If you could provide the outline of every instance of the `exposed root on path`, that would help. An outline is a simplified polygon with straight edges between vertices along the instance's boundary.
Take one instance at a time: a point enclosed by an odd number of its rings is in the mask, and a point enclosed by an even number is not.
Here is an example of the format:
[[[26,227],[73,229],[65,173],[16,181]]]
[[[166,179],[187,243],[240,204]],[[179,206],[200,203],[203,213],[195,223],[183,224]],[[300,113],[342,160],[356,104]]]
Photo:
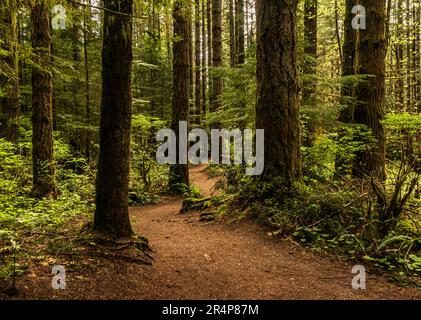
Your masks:
[[[181,213],[186,213],[190,211],[198,211],[209,210],[210,208],[214,208],[226,202],[230,199],[228,196],[207,196],[209,197],[201,198],[187,198],[183,200],[182,205],[180,212]]]
[[[85,237],[78,240],[78,242],[84,246],[76,249],[76,251],[63,254],[74,255],[78,255],[80,256],[85,255],[93,257],[99,257],[109,259],[119,259],[134,263],[141,263],[151,265],[154,259],[150,253],[153,252],[149,245],[147,238],[140,236],[133,235],[133,236],[129,238],[116,240],[102,237],[98,237],[95,233],[92,237]]]

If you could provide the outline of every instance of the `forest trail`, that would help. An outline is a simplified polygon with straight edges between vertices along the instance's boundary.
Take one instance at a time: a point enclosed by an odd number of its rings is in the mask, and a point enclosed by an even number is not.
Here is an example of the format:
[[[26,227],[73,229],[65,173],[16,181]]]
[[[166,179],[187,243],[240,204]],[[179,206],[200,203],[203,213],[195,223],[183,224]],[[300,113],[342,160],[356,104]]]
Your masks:
[[[181,201],[180,197],[165,197],[161,203],[131,208],[130,213],[137,233],[147,237],[153,252],[154,261],[152,265],[139,264],[118,259],[102,259],[96,258],[80,260],[61,258],[50,263],[34,265],[28,274],[17,279],[18,295],[14,298],[21,299],[209,299],[391,299],[421,299],[421,290],[412,288],[401,288],[379,275],[367,274],[367,290],[355,290],[351,288],[352,264],[335,257],[330,257],[317,254],[290,241],[270,238],[264,227],[252,221],[245,221],[229,224],[225,222],[200,222],[198,212],[180,213]],[[215,179],[209,179],[204,166],[197,166],[190,170],[191,182],[200,188],[204,195],[209,195],[216,181]],[[51,268],[52,264],[62,264],[67,267],[66,290],[52,290],[51,285]],[[0,299],[7,297],[0,293]]]
[[[382,277],[367,274],[367,290],[355,290],[351,289],[352,265],[334,258],[330,258],[312,253],[308,250],[287,241],[271,239],[259,224],[249,221],[232,224],[221,222],[210,223],[200,222],[198,213],[190,213],[180,214],[181,203],[179,199],[170,198],[162,203],[138,208],[132,208],[131,213],[136,219],[137,231],[141,234],[147,236],[154,251],[155,261],[146,276],[148,280],[139,290],[140,296],[155,299],[378,299],[421,298],[421,290],[400,288]],[[190,169],[191,183],[201,189],[204,195],[210,195],[216,179],[208,179],[204,166],[197,166]]]

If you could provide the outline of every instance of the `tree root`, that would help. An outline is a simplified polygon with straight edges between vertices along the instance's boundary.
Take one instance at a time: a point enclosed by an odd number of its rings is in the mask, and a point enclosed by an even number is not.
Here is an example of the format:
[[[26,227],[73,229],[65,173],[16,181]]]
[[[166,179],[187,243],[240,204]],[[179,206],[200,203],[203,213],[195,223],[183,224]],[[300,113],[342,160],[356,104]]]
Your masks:
[[[191,211],[200,211],[215,207],[227,201],[228,201],[229,198],[220,196],[210,196],[208,197],[202,198],[196,199],[198,198],[187,198],[183,200],[182,207],[180,211],[180,213],[185,213]]]
[[[216,212],[204,212],[200,214],[199,222],[200,221],[211,221],[216,220],[215,213]]]
[[[61,252],[60,254],[68,256],[75,256],[79,257],[86,256],[99,258],[103,258],[112,260],[116,260],[120,259],[131,263],[140,263],[148,265],[152,265],[152,262],[149,260],[155,260],[149,254],[145,253],[143,253],[148,259],[143,258],[145,257],[134,257],[123,255],[114,254],[110,254],[103,252],[97,252],[99,251],[94,252],[90,251],[92,252]]]
[[[154,260],[153,256],[148,252],[153,252],[148,243],[147,239],[141,236],[134,236],[130,238],[118,240],[115,240],[107,238],[98,238],[93,235],[88,237],[84,237],[76,240],[88,250],[84,251],[77,250],[74,252],[60,252],[58,255],[62,254],[67,255],[84,255],[109,259],[120,259],[134,263],[141,263],[151,265]],[[115,252],[122,252],[124,251],[131,255],[116,254]]]

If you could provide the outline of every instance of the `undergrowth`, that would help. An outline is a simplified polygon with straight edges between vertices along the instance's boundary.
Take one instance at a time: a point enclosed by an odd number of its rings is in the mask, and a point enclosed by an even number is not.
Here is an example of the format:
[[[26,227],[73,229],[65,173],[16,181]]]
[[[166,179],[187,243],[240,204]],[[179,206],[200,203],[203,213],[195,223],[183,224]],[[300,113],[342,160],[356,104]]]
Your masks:
[[[18,274],[27,267],[16,261],[28,254],[26,248],[33,235],[41,235],[56,234],[69,227],[69,223],[79,217],[86,217],[93,211],[94,199],[94,192],[93,173],[90,167],[83,158],[78,158],[72,155],[69,146],[63,142],[59,135],[55,136],[54,148],[56,167],[56,181],[59,192],[57,199],[36,199],[29,197],[32,185],[31,144],[30,131],[22,131],[20,142],[15,145],[0,138],[0,279],[5,279]]]
[[[226,196],[230,200],[217,202],[215,212],[222,213],[233,221],[249,216],[274,228],[272,235],[291,237],[296,241],[312,248],[317,251],[325,251],[346,256],[365,264],[388,270],[393,277],[421,276],[421,202],[417,185],[419,181],[419,155],[403,156],[399,149],[395,153],[400,154],[387,162],[388,179],[382,187],[374,187],[373,177],[353,178],[348,174],[347,168],[341,168],[341,175],[338,179],[335,167],[335,160],[340,152],[342,159],[351,160],[354,152],[367,145],[345,145],[346,141],[338,141],[335,134],[325,134],[320,136],[312,148],[303,148],[304,183],[287,190],[276,178],[271,181],[262,181],[258,178],[245,176],[243,167],[238,165],[226,166],[213,166],[208,169],[214,175],[220,174],[224,176],[224,188]],[[399,130],[392,128],[389,132],[390,149],[401,145]],[[379,227],[385,224],[389,227],[386,234],[379,233]],[[393,208],[394,216],[384,215]]]
[[[95,168],[73,149],[58,131],[54,133],[55,180],[58,192],[57,198],[36,199],[30,197],[32,185],[32,134],[30,119],[21,118],[19,141],[15,144],[0,138],[0,288],[2,281],[9,280],[27,271],[31,259],[44,259],[46,255],[50,255],[49,259],[61,254],[69,253],[78,245],[77,241],[81,241],[90,247],[97,243],[83,232],[91,225],[95,204]],[[129,204],[143,204],[157,201],[159,197],[156,191],[165,187],[167,183],[168,168],[158,165],[155,160],[154,147],[151,143],[154,139],[155,132],[165,124],[155,118],[136,116],[133,120],[131,155],[131,166],[129,192]],[[188,194],[193,194],[198,191],[193,188]],[[145,239],[135,243],[147,243]]]

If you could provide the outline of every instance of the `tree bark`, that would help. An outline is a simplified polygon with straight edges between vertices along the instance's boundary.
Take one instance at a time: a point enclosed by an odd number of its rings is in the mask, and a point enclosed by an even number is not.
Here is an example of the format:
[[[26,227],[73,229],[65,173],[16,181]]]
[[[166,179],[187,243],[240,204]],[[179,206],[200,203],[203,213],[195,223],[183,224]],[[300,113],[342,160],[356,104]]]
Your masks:
[[[110,10],[119,11],[125,14],[114,14],[109,11],[104,11],[103,30],[102,65],[102,87],[100,133],[100,147],[96,187],[96,207],[94,223],[94,229],[113,239],[123,239],[132,236],[132,231],[128,211],[128,195],[130,160],[131,99],[132,37],[132,26],[133,0],[104,0],[104,7]]]
[[[178,150],[180,139],[187,139],[187,137],[180,137],[179,126],[180,121],[188,121],[189,110],[190,78],[189,74],[190,70],[190,37],[189,26],[191,23],[189,17],[188,9],[185,3],[181,0],[175,0],[173,10],[174,32],[173,55],[173,86],[172,109],[172,116],[171,129],[176,133],[177,141],[177,150]],[[170,166],[170,170],[169,185],[171,190],[176,193],[183,191],[175,186],[182,184],[189,185],[189,173],[187,164],[181,164],[179,160],[178,163]]]
[[[316,103],[317,83],[316,77],[317,73],[317,39],[318,25],[317,20],[318,0],[306,0],[304,6],[304,43],[305,41],[304,49],[305,61],[303,70],[306,78],[303,82],[303,94],[302,96],[303,104],[312,109],[314,108]],[[307,147],[311,147],[313,145],[316,138],[316,126],[314,117],[310,116],[306,124],[307,134],[304,143]]]
[[[410,112],[412,111],[412,98],[411,63],[411,27],[410,29],[411,23],[411,11],[410,0],[406,0],[406,89],[407,87],[406,95],[406,99],[407,111]]]
[[[404,96],[404,76],[403,72],[404,68],[403,62],[404,58],[404,47],[402,42],[399,39],[398,42],[395,46],[396,54],[396,70],[397,78],[395,92],[397,109],[403,112],[405,107]],[[397,35],[401,35],[403,31],[403,0],[398,0],[397,7],[397,22],[396,31]]]
[[[233,67],[236,65],[236,55],[235,57],[236,51],[236,30],[234,12],[234,0],[229,0],[229,6],[228,10],[229,10],[228,16],[229,24],[229,29],[230,43],[229,41],[230,49],[230,66]]]
[[[256,129],[265,129],[265,149],[264,170],[262,180],[270,180],[276,177],[288,188],[296,182],[301,181],[300,136],[298,97],[299,92],[297,70],[297,21],[296,23],[297,0],[256,0],[257,8],[256,12],[257,18],[257,92]]]
[[[367,75],[367,79],[358,83],[356,91],[356,102],[354,115],[355,123],[365,125],[371,130],[376,140],[376,147],[372,150],[358,153],[353,170],[354,175],[359,176],[362,174],[375,175],[383,179],[385,178],[385,137],[383,125],[381,124],[384,114],[385,90],[385,61],[387,49],[385,30],[385,17],[386,4],[385,0],[362,0],[361,3],[367,10],[367,26],[366,30],[361,30],[361,42],[360,40],[361,60],[359,63],[359,71],[361,75]]]
[[[338,51],[341,64],[343,61],[342,44],[339,26],[339,13],[338,0],[335,0],[334,4],[335,14],[335,30],[338,46]]]
[[[222,67],[222,0],[212,0],[212,33],[213,63],[213,69]],[[223,80],[221,75],[216,75],[214,74],[212,78],[212,111],[214,112],[218,110],[221,106],[220,96],[222,95],[223,89]]]
[[[211,0],[206,0],[206,5],[207,7],[206,11],[207,17],[206,16],[207,22],[207,49],[208,71],[208,86],[209,106],[208,110],[212,112],[212,107],[213,91],[212,86],[213,82],[211,79],[210,74],[213,63],[212,50],[212,7]]]
[[[244,64],[245,60],[245,43],[244,28],[245,30],[244,23],[244,0],[236,0],[236,8],[235,10],[236,14],[235,25],[236,33],[235,31],[236,36],[235,55],[235,63],[236,65],[240,65]]]
[[[188,13],[188,27],[189,37],[188,35],[189,43],[189,69],[190,67],[189,74],[189,90],[190,88],[189,97],[189,101],[190,105],[189,108],[189,113],[194,116],[195,110],[194,100],[195,92],[195,82],[194,63],[195,59],[194,55],[193,36],[193,13],[192,0],[185,0],[185,5],[187,9]]]
[[[352,9],[355,4],[354,0],[346,0],[345,10],[344,31],[344,39],[342,53],[343,51],[342,72],[342,77],[345,77],[355,75],[356,62],[358,58],[358,53],[356,49],[357,31],[352,28],[352,20],[354,16],[352,13]],[[341,90],[341,95],[340,99],[342,107],[339,117],[339,121],[346,123],[353,123],[354,121],[353,117],[354,111],[354,85],[348,82],[342,85]]]
[[[415,0],[416,8],[415,19],[414,23],[415,27],[415,42],[416,46],[415,61],[415,72],[416,76],[415,91],[415,109],[416,114],[421,112],[421,0]]]
[[[417,85],[418,76],[417,72],[418,70],[417,53],[417,49],[418,45],[417,40],[417,36],[419,33],[419,28],[417,24],[417,14],[418,10],[417,7],[416,0],[413,0],[412,7],[412,28],[411,32],[412,42],[412,56],[411,60],[412,80],[412,97],[413,101],[412,106],[413,112],[416,112],[417,106],[417,96],[418,98]]]
[[[306,57],[306,60],[304,64],[304,73],[307,75],[315,76],[317,67],[317,5],[317,0],[305,0],[304,19],[304,39],[305,43],[304,48],[304,53]],[[303,87],[303,99],[304,103],[311,103],[313,99],[316,92],[316,83],[312,80],[308,81],[305,81]]]
[[[201,35],[200,12],[200,0],[196,0],[195,7],[195,123],[200,126],[201,120],[201,105],[202,101],[201,94]]]
[[[342,50],[342,74],[343,82],[341,86],[340,99],[341,108],[338,119],[341,122],[345,124],[350,124],[354,123],[355,99],[355,84],[350,82],[346,77],[355,75],[357,72],[358,54],[359,52],[357,43],[359,31],[353,29],[352,24],[353,15],[352,9],[356,3],[352,0],[346,0],[345,7],[344,32],[344,38]],[[337,153],[335,161],[335,173],[337,178],[338,178],[348,173],[348,169],[351,164],[349,162],[349,158],[347,154]],[[341,127],[338,132],[338,140],[341,140],[344,136],[350,134]]]
[[[88,127],[86,131],[85,148],[85,156],[88,162],[90,162],[90,145],[91,141],[90,132],[91,116],[90,99],[91,101],[90,94],[90,77],[89,68],[88,45],[88,37],[91,33],[90,22],[91,16],[91,12],[89,7],[83,7],[83,40],[84,58],[85,80],[85,105],[86,123]],[[88,0],[88,5],[90,5],[92,1]]]
[[[80,7],[72,3],[72,9],[74,13],[72,24],[72,31],[71,35],[73,55],[73,67],[75,71],[79,74],[83,72],[82,66],[81,62],[83,61],[82,55],[81,28]],[[80,110],[79,106],[80,104],[79,93],[80,89],[83,85],[83,83],[79,77],[75,77],[72,82],[71,86],[72,96],[72,107],[76,115],[78,115]],[[83,153],[82,147],[83,143],[78,142],[77,145]]]
[[[4,64],[2,69],[6,71],[6,75],[0,75],[0,86],[3,92],[4,96],[0,98],[0,110],[5,116],[3,129],[0,126],[0,137],[4,137],[10,141],[14,142],[17,140],[19,132],[18,122],[19,114],[19,103],[18,99],[19,85],[19,64],[17,48],[18,47],[17,30],[17,14],[18,6],[16,0],[9,0],[8,3],[4,3],[0,5],[0,35],[3,42],[0,47],[2,49],[8,52],[7,55],[2,57]]]
[[[31,9],[32,21],[32,45],[34,56],[34,62],[37,66],[32,68],[32,116],[31,116],[33,131],[32,143],[33,147],[32,155],[33,159],[33,184],[32,195],[37,198],[41,198],[56,195],[55,170],[53,152],[53,130],[52,107],[52,88],[51,53],[51,35],[50,14],[45,0],[35,1]]]
[[[207,59],[210,58],[206,56],[208,39],[207,40],[206,33],[206,15],[207,9],[206,11],[205,1],[207,0],[202,0],[202,114],[204,115],[206,114],[207,92],[206,94],[207,84]]]

